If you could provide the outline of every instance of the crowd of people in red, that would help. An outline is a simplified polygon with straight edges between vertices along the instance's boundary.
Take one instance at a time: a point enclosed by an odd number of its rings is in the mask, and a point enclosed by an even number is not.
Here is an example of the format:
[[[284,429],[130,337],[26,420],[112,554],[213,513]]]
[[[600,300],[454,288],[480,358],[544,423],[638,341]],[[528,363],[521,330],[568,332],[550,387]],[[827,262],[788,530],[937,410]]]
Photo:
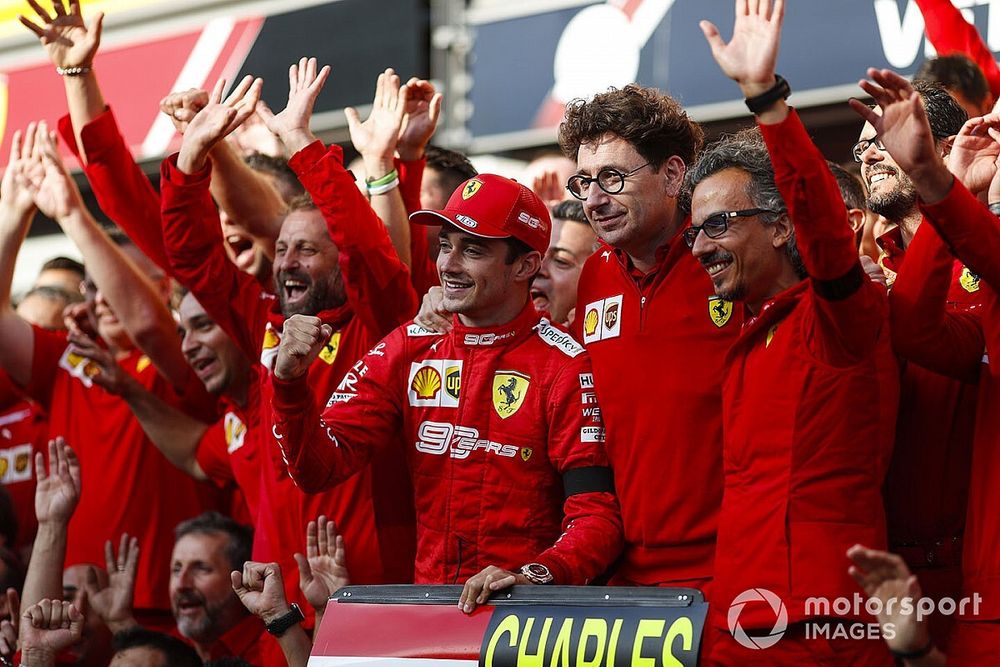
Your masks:
[[[735,29],[727,42],[708,21],[700,25],[717,64],[738,86],[757,124],[706,146],[701,128],[665,93],[633,84],[569,104],[558,134],[562,152],[529,187],[501,175],[479,174],[462,154],[431,145],[443,98],[429,81],[380,74],[368,119],[346,110],[356,165],[309,131],[313,105],[332,72],[310,57],[290,65],[288,104],[276,113],[261,101],[261,78],[169,94],[160,105],[182,136],[180,151],[162,161],[158,192],[129,153],[94,70],[103,16],[84,21],[78,0],[28,1],[35,14],[20,21],[36,35],[65,85],[68,114],[52,129],[43,121],[18,130],[0,187],[0,569],[0,661],[27,665],[305,665],[328,598],[348,583],[462,584],[458,607],[466,615],[512,584],[697,587],[710,603],[699,660],[710,665],[1000,665],[1000,523],[996,518],[1000,390],[993,368],[1000,249],[1000,67],[950,0],[918,0],[939,53],[912,82],[888,70],[869,70],[860,88],[875,104],[850,100],[863,125],[853,151],[862,178],[825,159],[787,99],[792,87],[775,72],[785,0],[736,0]],[[56,221],[85,260],[52,259],[15,307],[10,288],[16,257],[36,211]],[[729,608],[743,592],[760,588],[781,598],[789,621],[780,642],[762,652],[735,639]],[[817,613],[812,600],[852,599],[861,590],[871,600],[975,598],[975,604],[925,619],[890,604]],[[102,227],[88,210],[58,150],[60,139],[75,155],[113,229]],[[739,615],[740,633],[766,635],[776,625],[772,606],[747,604]],[[810,635],[816,621],[839,628],[877,621],[882,636]],[[263,135],[281,154],[245,153],[237,136]]]

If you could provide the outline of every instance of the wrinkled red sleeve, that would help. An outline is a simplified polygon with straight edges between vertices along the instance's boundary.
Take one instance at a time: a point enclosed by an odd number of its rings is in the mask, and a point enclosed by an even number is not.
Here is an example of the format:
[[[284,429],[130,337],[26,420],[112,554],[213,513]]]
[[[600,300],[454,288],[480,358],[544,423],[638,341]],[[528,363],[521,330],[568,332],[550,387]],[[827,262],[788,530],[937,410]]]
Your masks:
[[[375,451],[386,443],[392,442],[402,427],[402,413],[398,390],[403,384],[403,355],[405,351],[405,329],[397,329],[354,365],[331,396],[321,414],[306,376],[286,383],[271,375],[273,389],[272,410],[274,428],[272,435],[284,459],[291,477],[305,493],[315,493],[341,483],[366,466]]]
[[[955,260],[934,228],[925,220],[919,227],[906,252],[906,258],[889,295],[891,328],[893,348],[898,355],[930,370],[967,382],[974,382],[978,379],[985,343],[979,316],[971,313],[958,313],[948,310],[947,303]]]
[[[809,329],[810,340],[806,342],[812,353],[833,366],[850,365],[870,354],[887,319],[888,303],[885,289],[871,281],[863,271],[838,185],[822,154],[813,143],[795,110],[791,109],[784,122],[772,125],[760,125],[774,168],[776,182],[795,228],[797,246],[810,279],[817,314]]]
[[[411,279],[418,298],[427,293],[431,287],[440,285],[440,281],[435,263],[431,259],[426,227],[422,225],[411,225],[410,243],[411,253]],[[420,198],[421,185],[426,160],[420,159],[412,161],[398,161],[397,166],[400,176],[400,189],[407,213],[411,214],[423,208]]]
[[[563,533],[554,545],[538,556],[536,560],[549,568],[557,584],[584,585],[606,570],[619,555],[623,542],[623,527],[618,500],[612,491],[611,472],[604,442],[604,429],[599,417],[584,417],[581,405],[597,406],[596,396],[585,397],[594,390],[581,380],[581,376],[593,376],[590,361],[586,352],[581,352],[561,369],[551,386],[547,403],[547,416],[549,427],[548,454],[556,469],[563,475],[568,494],[564,502]],[[600,484],[579,481],[581,475],[598,476],[607,480],[609,490],[599,490]],[[575,474],[577,482],[568,481]],[[570,487],[583,484],[581,489]]]
[[[255,279],[239,270],[226,256],[217,210],[210,195],[211,163],[198,173],[187,176],[176,167],[177,154],[164,160],[161,166],[161,187],[163,238],[168,259],[174,276],[192,292],[205,310],[226,332],[250,360],[258,358],[269,309],[274,301],[273,296],[263,292]]]
[[[944,55],[959,53],[967,56],[979,66],[985,75],[994,96],[1000,96],[1000,72],[993,54],[974,25],[965,20],[959,9],[949,0],[916,0],[924,18],[926,34],[938,53]]]
[[[356,185],[352,174],[343,167],[343,150],[334,144],[325,150],[321,142],[317,141],[302,149],[289,160],[289,164],[313,199],[327,221],[329,232],[340,253],[340,266],[349,304],[375,336],[384,336],[416,314],[417,300],[406,265],[399,259],[386,229]]]
[[[169,264],[164,247],[160,222],[161,200],[146,175],[137,164],[125,142],[112,111],[108,109],[81,129],[81,136],[88,163],[82,166],[102,211],[121,228],[144,254],[165,270],[169,270]],[[79,160],[80,150],[76,143],[72,124],[68,115],[59,120],[59,131],[62,139]]]
[[[955,256],[973,272],[980,276],[994,291],[1000,292],[1000,222],[959,180],[955,178],[951,190],[943,200],[935,204],[920,203],[920,208],[925,217],[935,228]]]

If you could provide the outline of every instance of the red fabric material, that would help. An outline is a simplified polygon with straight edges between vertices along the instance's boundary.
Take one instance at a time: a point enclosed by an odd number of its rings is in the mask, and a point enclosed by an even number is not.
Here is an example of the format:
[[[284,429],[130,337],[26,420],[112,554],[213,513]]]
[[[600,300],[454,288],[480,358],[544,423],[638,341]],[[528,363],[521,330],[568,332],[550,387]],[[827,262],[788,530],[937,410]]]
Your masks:
[[[1000,286],[1000,265],[995,258],[1000,257],[1000,226],[995,217],[957,179],[949,193],[942,201],[932,205],[921,204],[921,211],[951,249],[953,255],[980,276],[983,302],[980,321],[963,313],[944,312],[941,330],[955,334],[941,350],[927,348],[926,353],[938,357],[937,362],[954,361],[964,368],[974,364],[977,357],[983,361],[980,378],[963,557],[963,585],[965,596],[977,593],[982,596],[983,604],[975,620],[1000,620],[1000,520],[996,515],[1000,500],[993,472],[1000,468],[1000,373],[990,361],[1000,353],[1000,306],[996,293]],[[940,314],[940,306],[930,312]],[[987,351],[983,355],[983,340]]]
[[[411,279],[418,297],[427,293],[431,287],[441,285],[435,262],[431,258],[426,226],[411,225]],[[407,213],[411,214],[423,208],[420,198],[421,184],[426,161],[422,158],[414,161],[396,161],[400,179],[400,189]]]
[[[175,525],[208,509],[216,509],[217,492],[208,485],[199,483],[172,465],[150,442],[125,401],[92,384],[86,376],[86,362],[69,351],[65,334],[35,328],[32,380],[26,391],[49,411],[49,437],[64,436],[81,460],[82,494],[68,530],[67,566],[80,563],[104,564],[104,542],[108,539],[117,540],[123,531],[138,537],[142,557],[139,561],[135,597],[136,608],[169,609],[168,588]],[[156,371],[148,359],[137,351],[120,361],[122,368],[154,395],[173,405],[183,407],[181,398]]]
[[[1000,622],[994,621],[979,622],[959,620],[955,625],[950,638],[947,654],[948,658],[948,667],[979,667],[985,665],[995,664],[997,656],[997,648],[1000,644]]]
[[[782,124],[760,126],[775,168],[775,179],[795,226],[798,245],[810,278],[768,300],[729,352],[723,398],[725,488],[720,516],[712,604],[725,610],[743,590],[760,587],[772,591],[785,602],[791,624],[806,618],[807,597],[850,598],[858,589],[847,573],[846,550],[856,542],[883,549],[886,542],[881,490],[892,449],[899,389],[898,368],[890,346],[886,289],[864,278],[854,292],[832,301],[817,293],[816,277],[835,278],[846,275],[859,262],[837,184],[794,110]],[[775,622],[772,610],[746,607],[739,620],[745,628],[771,628]]]
[[[34,506],[35,483],[34,454],[40,452],[47,454],[47,439],[48,427],[44,411],[35,403],[26,399],[4,372],[0,371],[0,483],[11,498],[17,522],[17,536],[14,544],[7,546],[20,554],[32,544],[37,528],[37,522]]]
[[[277,351],[283,319],[274,296],[262,291],[253,278],[238,271],[225,257],[216,212],[208,191],[211,165],[198,174],[186,175],[176,169],[176,155],[162,163],[162,186],[164,237],[172,268],[212,317],[249,357],[262,360],[258,383],[251,387],[247,411],[247,455],[256,455],[259,490],[254,552],[256,560],[274,560],[282,565],[288,598],[309,610],[298,589],[293,552],[303,547],[306,522],[323,513],[336,521],[347,545],[347,564],[355,583],[406,582],[412,577],[412,513],[407,486],[398,486],[397,460],[381,459],[343,486],[322,494],[305,495],[293,484],[271,440],[270,414],[260,406],[270,406],[269,371]],[[289,162],[326,217],[331,236],[338,246],[348,305],[319,315],[339,336],[339,346],[325,359],[317,359],[308,377],[319,395],[327,395],[356,359],[385,333],[413,314],[415,300],[406,270],[396,257],[387,234],[343,166],[339,147],[326,152],[318,141],[297,154]]]
[[[583,584],[604,571],[620,550],[621,524],[614,495],[603,492],[578,493],[563,501],[562,474],[576,468],[607,465],[600,419],[586,414],[584,407],[598,407],[593,396],[589,358],[565,331],[539,318],[530,301],[514,321],[493,329],[470,329],[457,322],[451,334],[437,335],[412,324],[394,331],[356,364],[331,397],[321,416],[307,383],[274,381],[274,435],[298,484],[307,490],[321,490],[349,479],[401,432],[413,481],[418,521],[416,583],[460,583],[489,564],[512,570],[533,560],[548,565],[558,584]],[[509,414],[501,407],[504,396],[516,406]]]
[[[646,585],[672,585],[692,580],[708,580],[712,577],[717,518],[722,496],[722,422],[720,413],[722,376],[724,356],[739,332],[741,314],[733,310],[718,326],[712,319],[714,289],[708,275],[677,235],[657,253],[657,266],[637,283],[630,273],[627,258],[604,245],[586,262],[579,281],[574,334],[586,347],[593,363],[596,392],[607,421],[607,445],[622,511],[626,544],[615,580]],[[676,479],[665,485],[663,476],[665,470],[675,471]],[[636,401],[637,391],[656,400]]]
[[[974,25],[965,20],[960,11],[950,0],[915,0],[924,17],[926,35],[940,55],[959,53],[967,56],[981,68],[989,84],[992,94],[996,97],[1000,96],[1000,71],[993,54]]]

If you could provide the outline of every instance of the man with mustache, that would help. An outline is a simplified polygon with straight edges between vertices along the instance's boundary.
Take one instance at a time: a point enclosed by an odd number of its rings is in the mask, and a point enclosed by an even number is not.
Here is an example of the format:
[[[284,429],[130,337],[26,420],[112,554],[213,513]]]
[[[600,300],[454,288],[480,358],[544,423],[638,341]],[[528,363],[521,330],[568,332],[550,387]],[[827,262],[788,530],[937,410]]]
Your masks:
[[[349,371],[356,358],[387,332],[410,317],[416,304],[407,269],[399,260],[385,230],[343,165],[340,148],[325,149],[308,130],[311,108],[330,70],[317,71],[316,60],[303,60],[292,67],[294,83],[286,110],[265,120],[294,154],[289,163],[313,198],[294,201],[277,236],[273,269],[275,297],[230,264],[222,249],[217,214],[208,189],[212,172],[209,151],[230,132],[258,82],[223,101],[219,85],[185,130],[180,153],[165,161],[162,168],[163,238],[172,269],[210,316],[249,358],[260,359],[259,380],[250,394],[247,437],[253,439],[260,466],[259,508],[255,534],[254,559],[279,562],[286,573],[296,568],[288,544],[297,544],[309,517],[331,514],[348,545],[348,568],[357,583],[406,582],[412,577],[412,505],[400,462],[381,457],[340,488],[308,496],[295,487],[271,438],[272,425],[259,406],[270,405],[270,375],[286,318],[299,313],[318,317],[332,329],[308,377],[323,396]],[[387,165],[391,171],[394,143],[372,142],[371,174]],[[302,600],[292,575],[284,579],[289,600]],[[396,106],[378,111],[392,123],[402,121]],[[398,77],[387,77],[384,82],[399,95]],[[398,125],[385,134],[398,137]]]
[[[960,378],[923,367],[907,351],[915,342],[907,340],[910,327],[896,325],[897,300],[889,297],[892,305],[894,346],[900,356],[909,360],[902,366],[900,404],[893,455],[886,481],[886,499],[889,551],[900,554],[920,579],[926,596],[936,599],[960,596],[962,540],[966,522],[971,454],[978,388],[976,373]],[[928,255],[918,243],[911,258],[909,251],[917,230],[924,224],[915,186],[886,149],[870,123],[865,123],[853,152],[869,190],[868,206],[894,227],[876,239],[881,251],[879,263],[884,269],[891,290],[900,269],[911,261],[918,265],[908,267],[913,271],[929,271]],[[965,111],[943,88],[920,81],[913,84],[926,109],[938,153],[945,156],[966,119]],[[977,314],[984,300],[977,275],[955,259],[947,299],[949,312]],[[944,646],[954,616],[936,614],[931,617],[931,633],[938,645]]]

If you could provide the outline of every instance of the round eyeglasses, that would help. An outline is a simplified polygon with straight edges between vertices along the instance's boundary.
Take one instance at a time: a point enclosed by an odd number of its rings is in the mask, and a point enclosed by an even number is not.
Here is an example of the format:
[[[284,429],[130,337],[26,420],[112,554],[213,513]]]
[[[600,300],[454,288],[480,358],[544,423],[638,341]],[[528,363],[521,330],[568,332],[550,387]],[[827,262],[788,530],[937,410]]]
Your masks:
[[[627,172],[623,172],[613,167],[604,167],[598,172],[596,177],[589,177],[577,174],[570,177],[567,182],[566,189],[576,198],[580,200],[587,199],[590,184],[595,182],[602,191],[608,194],[617,194],[623,191],[626,179],[652,163],[648,162]]]

